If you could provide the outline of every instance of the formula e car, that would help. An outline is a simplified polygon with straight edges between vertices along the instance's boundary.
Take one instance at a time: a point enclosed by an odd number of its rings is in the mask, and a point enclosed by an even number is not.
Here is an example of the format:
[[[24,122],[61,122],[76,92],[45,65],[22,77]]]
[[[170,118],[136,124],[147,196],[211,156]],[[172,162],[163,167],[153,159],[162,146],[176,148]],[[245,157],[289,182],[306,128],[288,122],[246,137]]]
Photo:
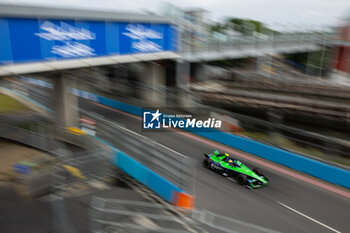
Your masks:
[[[262,174],[261,170],[257,168],[251,169],[246,166],[240,161],[235,159],[226,153],[222,154],[215,150],[213,154],[208,154],[204,153],[205,158],[203,161],[203,165],[204,167],[215,171],[223,175],[223,176],[232,177],[236,178],[238,184],[242,185],[246,185],[247,188],[251,188],[253,189],[265,186],[267,185],[269,181],[267,177]]]

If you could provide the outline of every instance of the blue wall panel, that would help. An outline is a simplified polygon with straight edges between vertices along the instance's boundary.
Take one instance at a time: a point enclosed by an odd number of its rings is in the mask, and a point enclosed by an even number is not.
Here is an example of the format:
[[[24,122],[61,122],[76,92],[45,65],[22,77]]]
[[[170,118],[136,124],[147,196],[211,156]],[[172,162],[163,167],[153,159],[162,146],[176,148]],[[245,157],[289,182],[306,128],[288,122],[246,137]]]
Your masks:
[[[12,49],[11,42],[10,33],[8,23],[8,21],[3,19],[0,19],[0,28],[2,29],[0,35],[0,60],[3,63],[12,63],[13,61]]]
[[[37,19],[12,19],[8,21],[8,27],[10,32],[11,48],[12,48],[13,62],[20,62],[40,60],[42,59],[40,43],[39,37],[35,35],[39,30],[39,25]],[[0,34],[3,34],[3,29],[0,27]]]
[[[166,51],[176,51],[177,45],[177,37],[176,28],[170,24],[151,24],[143,22],[126,23],[122,22],[89,21],[73,20],[45,19],[0,18],[0,45],[1,51],[0,60],[0,64],[40,61],[101,56],[106,56],[120,54],[122,55],[140,53],[152,53]]]

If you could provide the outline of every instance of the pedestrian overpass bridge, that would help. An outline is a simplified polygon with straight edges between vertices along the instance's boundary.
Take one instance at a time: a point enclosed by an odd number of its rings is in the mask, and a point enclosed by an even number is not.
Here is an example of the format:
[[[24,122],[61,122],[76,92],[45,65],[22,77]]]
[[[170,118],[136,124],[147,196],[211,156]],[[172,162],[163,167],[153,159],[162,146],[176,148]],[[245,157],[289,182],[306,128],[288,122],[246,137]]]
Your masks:
[[[67,87],[74,87],[76,80],[65,70],[125,63],[143,63],[144,71],[139,74],[139,80],[151,88],[141,95],[155,102],[165,100],[165,93],[158,91],[165,88],[167,82],[166,78],[167,74],[178,72],[178,70],[168,71],[166,62],[160,63],[160,59],[170,61],[177,64],[183,61],[187,63],[250,57],[257,57],[282,53],[290,53],[314,51],[320,49],[324,44],[318,36],[310,34],[281,34],[273,37],[261,38],[243,36],[233,39],[228,42],[221,42],[209,40],[202,42],[198,47],[189,46],[181,40],[181,24],[175,19],[161,16],[119,12],[114,12],[80,9],[52,8],[32,6],[22,6],[7,4],[0,4],[0,76],[6,76],[36,73],[41,73],[52,80],[54,88],[54,94],[57,101],[56,108],[57,121],[64,125],[77,125],[78,113],[75,106],[70,108],[69,105],[77,105],[76,97],[66,91]],[[190,75],[175,74],[177,85],[189,81],[188,76],[181,81],[181,77]]]
[[[213,41],[209,41],[195,47],[184,47],[182,55],[183,59],[189,62],[200,62],[240,58],[251,57],[259,57],[268,56],[274,54],[282,54],[297,53],[318,51],[329,42],[324,41],[316,34],[303,34],[283,34],[272,36],[265,38],[261,38],[249,36],[243,36],[234,38],[228,42]]]
[[[315,33],[283,34],[261,38],[250,36],[241,36],[233,38],[226,42],[202,38],[196,46],[188,46],[187,41],[181,41],[180,21],[175,19],[161,16],[119,12],[95,11],[91,10],[22,6],[7,4],[0,4],[0,76],[52,71],[125,63],[172,59],[179,59],[189,62],[197,62],[252,57],[257,57],[275,54],[306,52],[316,51],[326,44],[325,39]]]

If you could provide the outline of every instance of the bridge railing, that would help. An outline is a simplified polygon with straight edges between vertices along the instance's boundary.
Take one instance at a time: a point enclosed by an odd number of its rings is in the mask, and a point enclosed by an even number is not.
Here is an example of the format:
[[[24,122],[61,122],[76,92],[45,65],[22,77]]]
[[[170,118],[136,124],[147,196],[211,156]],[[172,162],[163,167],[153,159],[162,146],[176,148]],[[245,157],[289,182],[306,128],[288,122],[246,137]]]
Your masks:
[[[270,46],[288,45],[297,43],[304,44],[308,43],[317,44],[327,44],[331,43],[334,39],[334,35],[330,33],[326,34],[316,33],[298,33],[296,34],[290,33],[284,34],[272,35],[263,37],[249,36],[240,36],[232,37],[225,41],[219,40],[212,38],[207,38],[203,40],[190,44],[183,44],[183,53],[186,54],[197,53],[205,51],[224,51],[228,49],[243,49],[248,47],[251,48],[260,48]]]

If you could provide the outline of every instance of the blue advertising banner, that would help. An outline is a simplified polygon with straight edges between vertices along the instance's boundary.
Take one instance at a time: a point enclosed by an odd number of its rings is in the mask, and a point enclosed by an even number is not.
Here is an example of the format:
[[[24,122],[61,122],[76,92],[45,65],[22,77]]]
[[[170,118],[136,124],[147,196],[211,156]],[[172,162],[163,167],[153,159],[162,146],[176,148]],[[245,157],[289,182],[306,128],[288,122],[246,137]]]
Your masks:
[[[34,19],[0,18],[0,65],[23,62],[46,61],[73,58],[77,58],[116,55],[122,55],[140,53],[150,53],[166,51],[172,51],[176,52],[177,46],[177,36],[176,27],[170,24],[129,23],[115,22],[91,21],[57,20]]]

